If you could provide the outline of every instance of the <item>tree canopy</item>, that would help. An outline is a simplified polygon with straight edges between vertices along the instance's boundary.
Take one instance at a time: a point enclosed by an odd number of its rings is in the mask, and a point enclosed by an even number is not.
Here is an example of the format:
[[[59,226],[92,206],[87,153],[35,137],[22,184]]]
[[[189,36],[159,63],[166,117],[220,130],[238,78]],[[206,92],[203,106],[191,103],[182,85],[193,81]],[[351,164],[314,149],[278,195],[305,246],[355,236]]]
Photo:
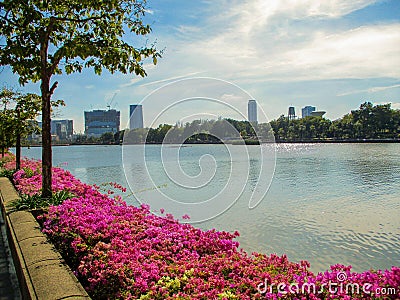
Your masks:
[[[38,116],[41,109],[41,99],[38,95],[30,93],[26,94],[18,93],[4,87],[0,94],[0,105],[1,109],[0,114],[0,133],[1,139],[0,146],[2,151],[2,155],[4,155],[4,149],[16,145],[16,169],[19,169],[21,156],[21,138],[39,130],[35,118]]]
[[[103,67],[112,73],[116,71],[134,73],[142,76],[146,75],[142,62],[143,58],[152,57],[155,63],[160,55],[154,46],[138,48],[131,43],[141,41],[136,36],[145,35],[151,32],[150,26],[143,23],[142,18],[145,13],[145,1],[113,0],[104,1],[92,0],[73,1],[13,0],[7,0],[0,3],[0,15],[1,35],[6,39],[6,43],[1,45],[0,52],[0,59],[1,65],[10,65],[14,72],[19,75],[19,80],[22,85],[30,81],[40,81],[44,75],[49,76],[64,73],[82,72],[83,68],[92,67],[96,73],[101,74]],[[126,31],[133,32],[133,36],[127,35]]]
[[[0,66],[9,65],[14,73],[18,75],[20,84],[24,84],[30,81],[35,82],[40,82],[40,87],[42,99],[42,172],[43,176],[42,197],[51,197],[51,171],[52,161],[50,123],[51,106],[50,99],[58,85],[57,81],[51,82],[52,76],[58,74],[80,72],[85,68],[93,68],[96,74],[101,74],[103,69],[113,72],[132,73],[142,76],[147,75],[143,66],[143,60],[151,57],[155,65],[160,54],[153,45],[147,45],[140,36],[145,36],[151,32],[151,27],[142,21],[146,11],[146,0],[110,0],[106,1],[90,0],[5,0],[0,3],[0,34],[2,38],[0,46]],[[145,43],[143,47],[136,46]]]
[[[158,128],[142,128],[128,131],[124,142],[128,144],[145,143],[218,143],[222,141],[212,137],[219,137],[227,140],[244,139],[250,141],[259,139],[263,142],[274,140],[271,135],[273,133],[276,141],[281,142],[333,141],[352,140],[370,140],[375,139],[400,140],[400,110],[391,109],[391,103],[375,105],[369,102],[364,102],[359,109],[353,110],[339,119],[332,121],[323,117],[311,116],[294,120],[290,120],[283,115],[269,123],[252,124],[247,121],[241,121],[232,119],[210,120],[195,120],[189,123],[174,126],[166,124],[159,125]],[[229,125],[233,126],[234,130]]]
[[[332,121],[328,119],[320,117],[308,117],[289,121],[286,117],[282,116],[276,120],[271,121],[271,125],[274,131],[276,140],[281,141],[294,141],[321,140],[330,139],[334,140],[385,139],[400,139],[400,110],[391,109],[391,103],[374,105],[370,102],[365,102],[360,105],[359,109],[353,110],[339,119]]]

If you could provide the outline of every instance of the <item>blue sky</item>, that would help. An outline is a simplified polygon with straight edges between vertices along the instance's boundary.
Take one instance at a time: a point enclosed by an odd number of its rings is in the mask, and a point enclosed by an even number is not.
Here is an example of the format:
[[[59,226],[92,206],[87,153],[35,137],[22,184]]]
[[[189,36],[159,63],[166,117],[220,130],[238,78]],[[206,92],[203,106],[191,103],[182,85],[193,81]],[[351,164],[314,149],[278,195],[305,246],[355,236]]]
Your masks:
[[[149,42],[156,41],[157,47],[164,50],[163,56],[156,66],[146,62],[148,77],[140,78],[130,74],[110,74],[106,72],[97,77],[92,70],[66,76],[53,77],[60,82],[53,98],[65,100],[67,106],[61,110],[59,118],[73,118],[76,132],[83,131],[83,110],[106,109],[107,104],[113,98],[112,106],[121,111],[121,128],[127,127],[129,104],[140,103],[148,94],[166,84],[179,79],[195,77],[209,77],[228,81],[242,88],[257,101],[269,119],[274,119],[286,113],[289,105],[295,106],[299,115],[304,105],[315,105],[317,109],[327,111],[326,118],[335,119],[356,108],[363,102],[384,103],[391,102],[394,108],[400,108],[400,1],[347,0],[205,0],[201,1],[149,0],[146,21],[152,25],[153,32],[148,38]],[[157,114],[171,102],[149,97],[143,104],[145,125],[150,125]],[[215,98],[221,97],[229,104],[246,114],[247,100],[237,99],[231,94],[214,92]],[[206,101],[201,105],[196,105],[191,113],[210,113],[230,118],[228,111],[210,106]],[[0,74],[0,84],[16,86],[17,78],[6,68]],[[175,110],[165,115],[163,122],[174,123],[184,117]],[[39,92],[39,85],[29,84],[21,89],[27,92]],[[193,90],[193,81],[188,81],[187,91]]]

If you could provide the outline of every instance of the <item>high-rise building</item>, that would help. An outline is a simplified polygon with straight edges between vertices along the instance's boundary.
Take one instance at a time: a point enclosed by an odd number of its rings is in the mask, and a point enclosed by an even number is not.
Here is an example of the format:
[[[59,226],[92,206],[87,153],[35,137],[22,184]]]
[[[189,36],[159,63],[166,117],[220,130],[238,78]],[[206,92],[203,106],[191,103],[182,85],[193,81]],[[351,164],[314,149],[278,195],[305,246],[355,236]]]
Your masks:
[[[73,120],[69,120],[65,119],[66,120],[51,120],[50,127],[51,125],[51,135],[55,136],[60,140],[64,140],[71,139],[73,135]],[[37,124],[40,129],[42,128],[42,122],[38,122]]]
[[[306,106],[302,108],[302,118],[304,118],[308,116],[311,116],[311,113],[315,111],[316,109],[316,107],[312,106]]]
[[[293,120],[296,119],[295,108],[296,107],[290,106],[288,110],[288,118],[289,120]]]
[[[252,122],[257,123],[257,104],[255,100],[249,100],[248,103],[248,121],[252,123]]]
[[[89,136],[93,136],[98,137],[104,133],[109,132],[115,133],[119,131],[120,125],[120,111],[116,111],[115,109],[110,109],[108,110],[100,110],[86,111],[84,112],[85,122],[85,134]]]
[[[143,128],[143,114],[142,105],[130,105],[130,115],[129,113],[130,120],[129,124],[130,124],[129,128],[131,130],[139,128]]]
[[[53,135],[57,135],[60,140],[64,140],[72,138],[73,132],[73,120],[51,120],[51,134]]]

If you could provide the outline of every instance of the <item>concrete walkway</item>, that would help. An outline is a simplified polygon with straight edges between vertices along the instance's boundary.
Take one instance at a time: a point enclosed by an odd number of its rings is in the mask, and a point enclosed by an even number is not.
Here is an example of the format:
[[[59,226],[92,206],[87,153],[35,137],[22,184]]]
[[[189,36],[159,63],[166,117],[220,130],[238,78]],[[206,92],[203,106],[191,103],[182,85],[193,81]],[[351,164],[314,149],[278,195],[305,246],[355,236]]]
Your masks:
[[[18,282],[11,256],[10,250],[8,246],[5,224],[0,210],[0,300],[14,300],[21,299],[21,297],[18,286]]]

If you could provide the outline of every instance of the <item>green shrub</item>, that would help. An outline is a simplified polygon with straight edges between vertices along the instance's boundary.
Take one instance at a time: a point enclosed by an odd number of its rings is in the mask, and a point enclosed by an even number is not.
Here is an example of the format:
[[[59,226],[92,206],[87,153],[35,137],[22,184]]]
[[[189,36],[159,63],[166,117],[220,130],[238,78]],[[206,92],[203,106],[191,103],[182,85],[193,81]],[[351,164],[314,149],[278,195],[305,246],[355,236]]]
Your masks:
[[[15,171],[14,169],[10,170],[6,169],[0,167],[0,177],[6,177],[10,179],[11,181],[13,178],[13,174],[14,176]]]
[[[40,194],[28,195],[22,194],[20,198],[13,203],[14,207],[18,210],[20,210],[46,208],[51,205],[60,205],[64,201],[68,199],[75,197],[74,193],[64,190],[53,193],[50,199],[46,198],[42,198]]]

